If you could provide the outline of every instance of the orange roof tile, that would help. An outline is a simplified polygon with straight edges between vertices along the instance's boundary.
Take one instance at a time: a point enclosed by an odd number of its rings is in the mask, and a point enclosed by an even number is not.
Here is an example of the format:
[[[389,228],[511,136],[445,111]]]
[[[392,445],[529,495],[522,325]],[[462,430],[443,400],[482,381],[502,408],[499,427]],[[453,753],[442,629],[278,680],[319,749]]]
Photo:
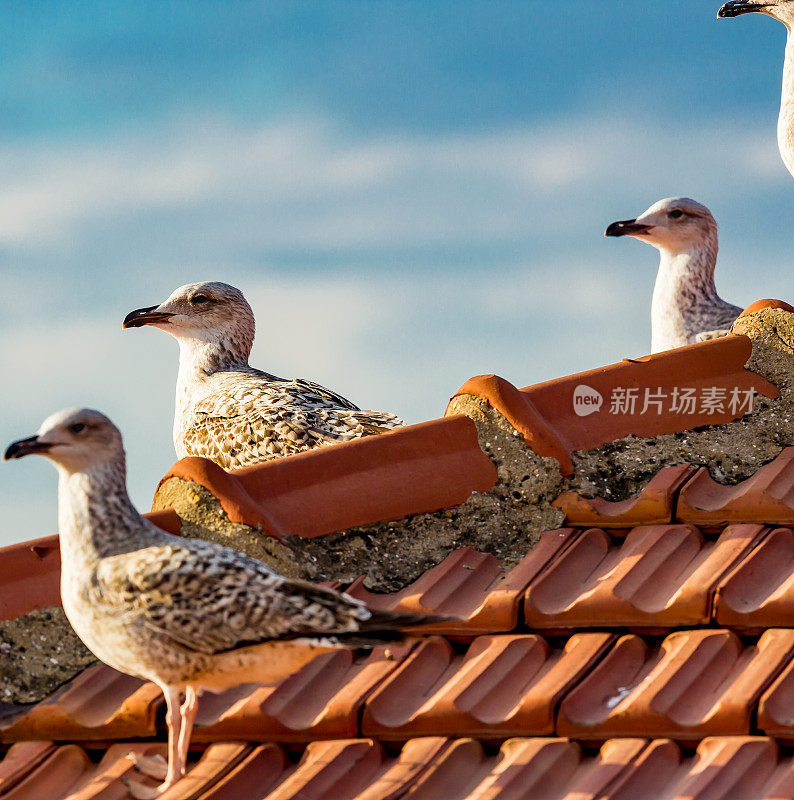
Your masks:
[[[707,470],[700,470],[679,492],[676,515],[679,520],[700,525],[720,525],[733,522],[750,521],[767,524],[794,524],[794,446],[784,449],[777,458],[762,467],[751,477],[735,485],[718,484],[711,478]]]
[[[765,632],[755,645],[744,647],[734,632],[701,629],[672,633],[656,649],[634,634],[622,637],[604,659],[562,702],[557,722],[557,733],[583,739],[641,735],[664,736],[685,740],[720,734],[746,734],[750,732],[752,713],[758,698],[790,660],[794,652],[794,630],[772,629]]]
[[[721,577],[744,558],[764,535],[765,529],[759,525],[737,525],[726,528],[716,542],[708,542],[694,526],[670,524],[634,528],[621,544],[614,544],[602,529],[590,529],[583,532],[533,580],[526,593],[524,618],[531,629],[562,629],[619,626],[666,628],[710,623],[712,607],[712,596]]]
[[[722,424],[741,417],[745,412],[737,405],[733,414],[727,401],[714,413],[704,411],[701,404],[695,406],[695,413],[675,413],[669,409],[672,388],[694,388],[698,396],[703,390],[715,388],[724,391],[727,399],[734,390],[742,392],[753,390],[770,398],[780,397],[777,388],[767,380],[745,368],[752,351],[751,340],[742,336],[729,336],[635,359],[627,359],[617,364],[545,382],[518,390],[502,379],[491,375],[474,378],[465,383],[454,396],[475,395],[499,411],[540,455],[558,458],[564,475],[572,473],[571,453],[578,450],[588,450],[630,435],[649,437],[689,430],[704,425]],[[600,408],[586,415],[576,414],[575,393],[579,386],[601,398]],[[636,401],[618,413],[612,413],[611,400],[614,391],[632,390]],[[650,405],[645,409],[646,395]]]
[[[385,740],[407,738],[412,736],[449,734],[485,737],[553,733],[555,708],[560,698],[598,659],[614,639],[611,635],[594,633],[573,635],[562,650],[552,650],[544,639],[535,635],[482,636],[474,640],[464,655],[457,655],[446,639],[434,638],[425,639],[396,671],[367,699],[361,724],[363,735]]]
[[[765,535],[756,548],[733,569],[720,583],[717,589],[714,618],[718,624],[737,628],[758,629],[772,626],[788,624],[794,619],[794,531],[788,528],[778,528]]]
[[[311,538],[340,530],[381,521],[397,520],[413,514],[440,510],[461,504],[474,492],[485,492],[496,483],[497,475],[493,463],[480,449],[474,423],[465,416],[453,416],[294,455],[228,473],[205,459],[190,457],[176,463],[162,481],[177,477],[200,484],[216,497],[231,521],[261,528],[264,532],[281,539],[286,534]]]
[[[642,489],[639,495],[622,501],[613,502],[600,497],[586,498],[575,492],[567,492],[560,494],[552,504],[566,513],[566,525],[623,529],[637,525],[661,524],[669,522],[673,518],[675,501],[681,488],[697,471],[697,467],[687,464],[662,468]]]

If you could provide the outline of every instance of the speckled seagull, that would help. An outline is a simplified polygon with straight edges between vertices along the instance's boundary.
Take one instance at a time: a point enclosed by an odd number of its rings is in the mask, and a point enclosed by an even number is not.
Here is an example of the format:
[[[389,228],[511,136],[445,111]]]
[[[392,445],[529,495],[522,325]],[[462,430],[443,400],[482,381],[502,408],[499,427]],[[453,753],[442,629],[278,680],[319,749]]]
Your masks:
[[[791,31],[794,26],[794,0],[734,0],[723,5],[718,12],[718,17],[733,17],[754,12],[761,13],[776,19],[785,25],[788,32],[784,63],[781,102],[777,130],[777,137],[780,154],[785,165],[790,173],[794,176],[794,38]]]
[[[638,218],[611,223],[604,234],[609,237],[630,236],[650,244],[660,251],[660,262],[654,289],[651,310],[652,335],[651,352],[657,352],[725,335],[742,309],[722,300],[717,293],[714,278],[718,249],[718,225],[707,207],[689,198],[668,198],[655,203]]]
[[[405,423],[389,412],[363,411],[343,397],[313,382],[301,379],[283,379],[249,366],[248,360],[255,336],[254,314],[240,290],[221,282],[204,282],[181,286],[162,304],[133,311],[124,319],[124,328],[154,326],[170,334],[179,342],[180,355],[174,426],[174,444],[178,457],[201,456],[212,460],[225,469],[234,469],[324,445],[384,432]]]
[[[59,525],[62,565],[61,589],[64,611],[79,637],[100,660],[120,671],[157,683],[165,695],[169,736],[168,758],[136,758],[140,772],[165,782],[157,787],[137,777],[128,783],[133,798],[156,798],[184,774],[199,690],[219,690],[243,683],[267,683],[293,673],[320,653],[344,647],[345,635],[360,640],[377,633],[442,618],[417,614],[374,611],[349,596],[305,582],[285,579],[258,561],[232,549],[204,541],[173,536],[161,531],[137,512],[127,496],[125,475],[125,456],[120,432],[108,418],[95,410],[66,410],[50,416],[35,435],[11,444],[5,452],[5,460],[41,453],[55,464],[59,474]]]

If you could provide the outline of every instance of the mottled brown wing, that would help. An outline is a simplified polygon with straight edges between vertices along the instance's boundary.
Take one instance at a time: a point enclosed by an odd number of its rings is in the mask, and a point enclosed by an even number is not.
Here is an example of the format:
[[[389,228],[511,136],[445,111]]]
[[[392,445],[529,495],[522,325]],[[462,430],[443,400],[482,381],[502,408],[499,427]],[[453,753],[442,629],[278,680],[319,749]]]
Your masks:
[[[308,583],[288,580],[272,572],[263,564],[237,551],[199,541],[190,541],[180,545],[157,546],[105,559],[98,570],[98,585],[104,602],[127,608],[134,621],[194,652],[216,653],[267,640],[305,635],[323,636],[361,631],[373,615],[360,602],[339,593]]]

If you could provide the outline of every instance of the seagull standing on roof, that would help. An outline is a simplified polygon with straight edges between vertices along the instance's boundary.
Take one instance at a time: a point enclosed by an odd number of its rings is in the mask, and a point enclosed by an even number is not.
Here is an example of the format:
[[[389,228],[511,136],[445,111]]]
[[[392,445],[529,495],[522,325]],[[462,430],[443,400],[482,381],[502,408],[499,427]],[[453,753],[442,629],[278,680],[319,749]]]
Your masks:
[[[714,278],[718,249],[718,225],[708,208],[688,198],[671,198],[657,202],[636,219],[613,222],[604,233],[608,237],[630,236],[653,245],[660,253],[660,262],[653,294],[651,313],[652,331],[651,352],[655,353],[727,334],[732,323],[743,310],[722,300],[717,293]]]
[[[380,433],[404,425],[402,420],[389,412],[363,411],[343,397],[313,382],[301,379],[283,379],[251,367],[248,362],[255,335],[255,320],[250,306],[240,290],[221,282],[202,282],[179,287],[162,305],[133,310],[123,321],[124,328],[152,326],[171,334],[179,343],[180,353],[174,426],[174,444],[178,457],[201,456],[210,459],[225,469],[234,469],[329,444]]]
[[[788,33],[785,54],[781,100],[777,131],[778,146],[783,162],[790,173],[794,176],[794,38],[791,31],[794,26],[794,0],[735,0],[724,4],[718,11],[718,17],[733,17],[754,12],[764,14],[780,21],[786,26]]]
[[[377,633],[443,619],[422,614],[375,611],[349,596],[305,582],[285,579],[262,563],[235,550],[208,542],[169,535],[138,514],[126,491],[125,456],[120,432],[108,418],[95,410],[65,410],[49,417],[34,436],[12,443],[5,452],[5,461],[39,453],[53,462],[59,473],[59,529],[62,563],[61,594],[66,615],[81,640],[103,662],[120,671],[156,683],[165,695],[169,736],[168,759],[136,757],[138,771],[163,782],[158,787],[138,779],[127,782],[134,798],[156,798],[183,776],[199,692],[203,689],[218,691],[244,683],[268,683],[293,673],[317,655],[344,647],[345,635],[360,640]]]

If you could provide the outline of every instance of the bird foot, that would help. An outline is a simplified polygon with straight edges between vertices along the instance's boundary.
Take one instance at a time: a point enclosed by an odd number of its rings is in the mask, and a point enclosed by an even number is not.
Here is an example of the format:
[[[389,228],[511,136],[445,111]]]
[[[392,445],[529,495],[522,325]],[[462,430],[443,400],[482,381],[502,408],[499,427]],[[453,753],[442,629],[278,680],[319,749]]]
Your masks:
[[[154,800],[159,797],[175,783],[174,781],[169,782],[167,781],[155,786],[153,786],[139,779],[124,776],[121,780],[127,788],[129,796],[137,800]]]
[[[166,779],[168,767],[168,762],[163,756],[159,755],[146,756],[133,752],[126,753],[126,758],[132,762],[136,770],[144,775],[162,781]]]

